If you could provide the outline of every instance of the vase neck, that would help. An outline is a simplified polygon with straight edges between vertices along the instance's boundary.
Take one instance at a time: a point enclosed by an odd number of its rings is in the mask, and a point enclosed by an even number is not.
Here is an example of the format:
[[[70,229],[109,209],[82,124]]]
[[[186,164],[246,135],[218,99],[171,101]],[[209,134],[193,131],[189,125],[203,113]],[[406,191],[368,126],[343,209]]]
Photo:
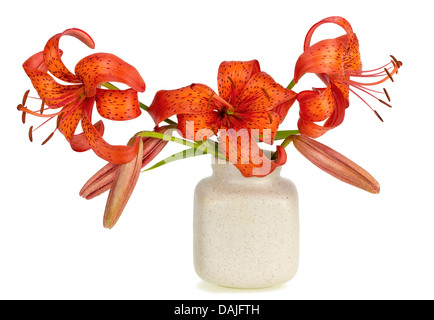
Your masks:
[[[227,162],[228,163],[213,163],[212,166],[213,172],[213,176],[218,179],[229,180],[232,182],[241,181],[239,182],[244,182],[248,181],[250,183],[261,183],[279,178],[280,178],[281,167],[277,167],[272,173],[264,177],[251,177],[247,178],[243,176],[239,170],[231,163]]]

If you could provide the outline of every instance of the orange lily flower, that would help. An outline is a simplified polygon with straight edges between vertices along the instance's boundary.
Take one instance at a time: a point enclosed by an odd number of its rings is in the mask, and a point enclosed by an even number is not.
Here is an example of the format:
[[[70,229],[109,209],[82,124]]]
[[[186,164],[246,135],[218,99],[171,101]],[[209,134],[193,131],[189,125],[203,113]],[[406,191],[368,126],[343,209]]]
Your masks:
[[[117,120],[126,120],[135,118],[141,114],[137,93],[145,91],[145,83],[136,69],[116,56],[106,53],[98,53],[87,56],[78,62],[75,68],[75,75],[66,68],[61,59],[62,52],[59,48],[59,41],[61,37],[66,35],[75,37],[91,48],[95,47],[94,42],[90,36],[82,30],[73,28],[58,34],[49,39],[43,51],[32,56],[22,65],[43,103],[40,111],[32,111],[25,107],[28,92],[27,91],[23,103],[18,106],[18,110],[23,111],[23,120],[25,112],[39,117],[51,119],[57,117],[56,132],[57,128],[65,137],[74,151],[85,151],[91,148],[98,156],[112,163],[127,163],[136,157],[139,146],[139,142],[132,146],[117,146],[108,144],[102,137],[104,129],[102,121],[93,125],[91,121],[94,102],[100,115],[106,119]],[[120,82],[132,87],[125,90],[105,90],[100,88],[101,83],[111,81]],[[76,128],[80,122],[84,133],[75,135]],[[61,109],[55,113],[47,114],[42,113],[47,109]],[[63,81],[70,85],[60,84],[48,72]],[[28,133],[32,141],[33,126]],[[52,136],[53,132],[43,144]]]
[[[262,142],[272,143],[278,128],[295,100],[296,94],[275,82],[271,76],[261,71],[258,60],[251,61],[227,61],[220,64],[218,72],[218,95],[209,87],[202,84],[195,84],[175,90],[162,90],[157,93],[148,111],[157,125],[162,121],[174,115],[178,117],[178,130],[184,138],[199,141],[220,133],[220,145],[223,152],[226,156],[241,172],[246,177],[267,175],[286,162],[286,154],[283,148],[277,146],[277,157],[274,162],[264,156],[256,143],[255,138]]]
[[[381,84],[389,79],[393,81],[392,75],[398,72],[398,68],[403,64],[392,56],[392,61],[380,68],[367,71],[362,71],[358,40],[348,21],[341,17],[329,17],[315,24],[309,31],[305,39],[304,50],[296,63],[294,80],[296,84],[304,73],[315,73],[325,84],[327,88],[322,88],[300,92],[297,96],[300,106],[300,117],[298,122],[299,132],[314,138],[319,137],[329,130],[338,126],[344,121],[345,110],[349,105],[349,92],[353,93],[365,102],[374,112],[382,120],[378,113],[358,94],[352,89],[354,88],[368,94],[390,107],[388,103],[376,97],[373,93],[385,94],[390,102],[390,97],[385,89],[381,92],[373,90],[367,87]],[[310,45],[312,35],[317,27],[325,23],[335,23],[344,29],[346,34],[334,39],[326,39]],[[370,83],[355,81],[350,77],[375,77],[380,78]],[[320,125],[315,122],[325,121],[324,125]]]

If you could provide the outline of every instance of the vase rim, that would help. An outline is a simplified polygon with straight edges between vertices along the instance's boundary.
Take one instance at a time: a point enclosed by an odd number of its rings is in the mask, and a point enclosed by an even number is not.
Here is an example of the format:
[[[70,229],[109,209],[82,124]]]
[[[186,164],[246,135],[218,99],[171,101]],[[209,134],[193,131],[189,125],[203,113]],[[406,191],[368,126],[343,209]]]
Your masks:
[[[246,178],[241,173],[231,162],[225,161],[220,161],[216,162],[213,162],[211,165],[213,172],[214,175],[221,175],[230,176],[234,178]],[[272,172],[266,176],[262,177],[250,177],[247,179],[259,180],[257,181],[262,180],[267,177],[279,177],[281,172],[282,166],[279,166],[275,168],[273,172]]]

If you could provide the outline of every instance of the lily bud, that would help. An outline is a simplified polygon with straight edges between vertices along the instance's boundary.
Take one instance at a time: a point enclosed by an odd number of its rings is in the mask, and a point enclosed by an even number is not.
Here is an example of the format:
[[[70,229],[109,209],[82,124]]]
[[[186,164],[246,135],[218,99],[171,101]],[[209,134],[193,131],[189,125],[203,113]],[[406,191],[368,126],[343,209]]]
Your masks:
[[[110,189],[114,180],[117,171],[120,165],[116,164],[108,163],[89,179],[81,189],[79,195],[88,200],[100,195]],[[144,167],[156,157],[166,145],[169,142],[158,138],[142,137],[143,145],[142,169]],[[171,128],[168,126],[165,126],[155,129],[155,132],[166,134],[170,134]]]
[[[292,140],[296,149],[316,166],[338,179],[349,184],[374,194],[380,193],[380,184],[365,170],[341,154],[323,144],[304,135],[294,135]]]
[[[103,222],[104,228],[111,228],[116,224],[132,193],[139,177],[142,162],[143,152],[143,142],[141,138],[137,138],[139,140],[139,147],[137,157],[128,163],[120,165],[116,173],[113,184],[112,184],[106,205]]]
[[[128,163],[122,165],[109,163],[107,164],[88,180],[81,190],[79,195],[88,200],[100,195],[106,191],[110,190],[106,206],[104,217],[104,227],[108,228],[112,228],[118,220],[130,197],[137,182],[141,169],[156,157],[166,145],[168,141],[160,139],[148,137],[141,138],[137,137],[133,137],[127,145],[134,145],[139,138],[140,146],[136,157]],[[170,134],[173,129],[171,126],[165,126],[155,129],[155,132],[166,134]]]

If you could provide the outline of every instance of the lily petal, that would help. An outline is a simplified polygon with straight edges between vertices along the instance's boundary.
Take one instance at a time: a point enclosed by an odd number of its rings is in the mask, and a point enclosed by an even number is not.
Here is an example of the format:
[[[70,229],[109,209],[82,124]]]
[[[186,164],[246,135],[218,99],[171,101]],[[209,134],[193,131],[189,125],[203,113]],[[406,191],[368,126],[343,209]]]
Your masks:
[[[246,84],[242,92],[234,103],[236,107],[236,112],[261,112],[270,111],[277,108],[279,106],[290,101],[294,102],[296,97],[296,93],[287,89],[275,82],[271,76],[264,72],[260,72],[253,75]]]
[[[144,92],[146,87],[144,81],[137,70],[132,66],[113,54],[105,53],[97,53],[87,56],[78,62],[75,68],[75,72],[78,77],[85,86],[85,93],[87,97],[95,96],[99,85],[104,82],[118,82],[123,83],[140,92]]]
[[[220,137],[219,141],[222,152],[231,163],[240,170],[241,174],[246,177],[263,177],[273,172],[277,167],[286,163],[287,158],[285,150],[281,146],[277,146],[276,153],[277,157],[275,161],[270,160],[267,156],[265,156],[254,139],[247,130],[243,131],[236,131],[232,129],[220,133]]]
[[[42,51],[33,55],[29,58],[23,63],[23,68],[25,69],[36,70],[41,71],[45,73],[49,71],[48,70],[45,64],[44,57],[44,52]]]
[[[86,136],[83,131],[83,133],[78,134],[73,136],[70,142],[71,147],[74,151],[79,152],[83,152],[88,150],[92,148],[91,147],[88,140],[87,140]],[[98,131],[101,136],[104,134],[104,125],[102,121],[100,120],[94,124],[95,129]]]
[[[349,22],[345,19],[339,16],[333,16],[323,19],[311,27],[306,36],[304,44],[304,50],[307,50],[310,46],[311,39],[314,32],[320,25],[327,23],[333,23],[338,25],[342,27],[348,35],[353,34],[353,31],[351,26]]]
[[[139,145],[138,143],[132,146],[112,145],[108,144],[102,137],[100,133],[92,124],[90,119],[89,108],[85,108],[82,117],[81,123],[84,135],[88,141],[90,146],[95,153],[100,157],[105,160],[111,163],[120,164],[127,163],[133,160],[137,154],[138,149]],[[92,100],[89,97],[88,100]]]
[[[314,91],[303,91],[297,96],[300,106],[300,118],[298,122],[298,127],[301,133],[310,137],[315,138],[319,137],[329,130],[338,126],[343,122],[345,115],[345,110],[347,105],[347,101],[342,92],[336,84],[330,82],[327,88]],[[326,119],[328,117],[327,121],[322,125],[315,124],[314,121],[321,121]]]
[[[238,97],[246,84],[253,75],[261,71],[259,63],[256,59],[251,61],[225,61],[220,64],[218,71],[218,86],[219,96],[229,103],[234,102]]]
[[[334,96],[330,85],[325,88],[310,91],[310,90],[300,92],[297,96],[297,100],[299,101],[300,109],[300,116],[305,120],[315,122],[322,121],[330,117],[333,112],[335,108]]]
[[[311,121],[304,120],[304,119],[300,117],[297,123],[298,128],[301,134],[314,138],[317,138],[323,135],[333,127],[327,127],[324,125],[319,125]]]
[[[80,95],[82,87],[81,85],[63,85],[56,82],[48,73],[41,71],[37,69],[32,69],[26,62],[23,66],[26,73],[30,79],[33,86],[41,99],[45,99],[45,104],[49,106],[54,108],[59,107],[64,107],[64,104],[60,105],[58,104],[65,101],[65,99],[70,98],[66,101],[70,102],[75,99]]]
[[[298,151],[315,165],[336,178],[351,185],[372,193],[379,193],[380,189],[379,183],[365,170],[341,154],[315,140],[303,135],[297,135],[293,137],[294,145]]]
[[[218,120],[219,117],[217,112],[202,112],[204,113],[192,114],[177,114],[178,124],[177,130],[178,129],[183,137],[190,140],[199,141],[204,141],[205,138],[209,138],[217,133],[214,125]]]
[[[143,152],[143,144],[142,139],[138,137],[138,149],[135,158],[129,162],[119,166],[115,176],[113,185],[111,187],[106,206],[103,221],[104,228],[111,228],[115,225],[122,213],[133,191],[139,177],[142,162]]]
[[[66,111],[59,115],[60,118],[58,126],[58,130],[64,135],[67,140],[67,141],[71,142],[74,135],[77,127],[81,119],[83,113],[81,109],[82,108],[77,107],[70,112]]]
[[[91,37],[87,33],[80,29],[72,28],[73,29],[68,29],[63,32],[56,35],[49,39],[45,47],[44,52],[44,58],[45,64],[48,70],[57,78],[70,83],[81,83],[80,79],[66,68],[61,59],[61,55],[59,47],[59,41],[61,37],[67,35],[75,37],[80,40],[88,46],[93,49],[95,45]]]
[[[248,129],[259,141],[263,141],[272,144],[277,131],[282,119],[278,113],[270,111],[271,112],[256,112],[237,114],[242,120],[238,122],[233,122],[233,128],[236,130]],[[258,137],[256,137],[257,133]]]
[[[300,56],[296,62],[294,78],[296,84],[303,74],[308,73],[325,73],[332,77],[339,79],[343,77],[344,73],[344,67],[343,58],[345,54],[345,46],[343,42],[337,39],[327,39],[319,42],[306,49]]]
[[[102,117],[107,119],[120,121],[123,120],[128,120],[136,118],[141,114],[137,93],[137,91],[133,89],[121,90],[113,90],[97,89],[95,98],[96,102],[96,106],[99,113]]]
[[[216,94],[212,89],[205,85],[201,84],[192,84],[192,85],[178,89],[172,90],[161,90],[157,92],[152,103],[149,107],[148,112],[151,116],[156,124],[176,114],[191,114],[211,112],[215,110],[219,111],[231,106]]]

